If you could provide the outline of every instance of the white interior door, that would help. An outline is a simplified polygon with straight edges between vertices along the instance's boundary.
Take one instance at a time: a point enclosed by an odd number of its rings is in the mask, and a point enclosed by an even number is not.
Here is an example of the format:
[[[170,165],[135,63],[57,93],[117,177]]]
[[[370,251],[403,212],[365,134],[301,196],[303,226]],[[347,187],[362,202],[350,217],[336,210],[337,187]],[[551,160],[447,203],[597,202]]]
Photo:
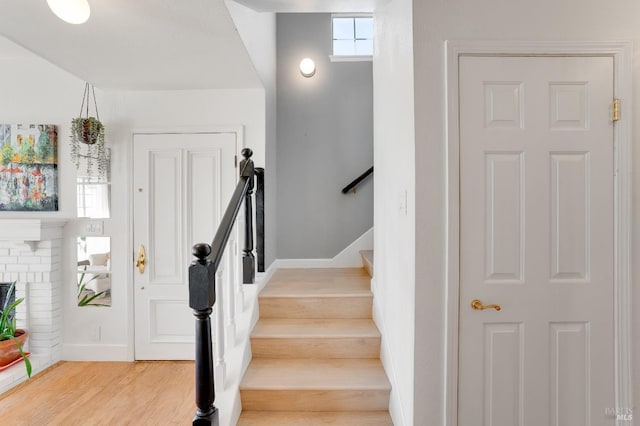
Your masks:
[[[194,359],[194,317],[188,305],[188,266],[192,260],[191,247],[196,243],[205,242],[210,244],[235,185],[234,157],[236,148],[236,133],[203,133],[199,134],[134,134],[134,247],[137,255],[141,244],[146,252],[146,267],[143,273],[134,268],[135,320],[135,356],[137,360]]]
[[[605,413],[614,405],[614,236],[613,125],[610,111],[613,98],[613,59],[609,57],[461,57],[459,65],[460,123],[460,211],[459,425],[497,426],[576,426],[613,424],[615,420]],[[474,300],[499,305],[502,309],[473,310],[470,303]]]

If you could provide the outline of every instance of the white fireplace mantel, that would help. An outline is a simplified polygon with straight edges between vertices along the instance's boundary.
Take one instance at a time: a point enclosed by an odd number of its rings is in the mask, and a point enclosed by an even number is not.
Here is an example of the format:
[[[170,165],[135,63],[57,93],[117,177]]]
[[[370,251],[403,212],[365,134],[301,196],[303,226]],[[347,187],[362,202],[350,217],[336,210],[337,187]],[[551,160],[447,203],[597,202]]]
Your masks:
[[[28,329],[29,337],[27,342],[34,373],[40,372],[59,361],[61,357],[63,313],[63,263],[61,254],[64,244],[64,228],[69,219],[23,214],[23,216],[0,216],[0,263],[0,282],[16,282],[16,296],[26,300],[16,307],[16,319],[18,327]],[[23,365],[17,365],[0,373],[0,394],[28,379]]]
[[[23,243],[28,245],[33,250],[37,242],[40,241],[62,238],[63,232],[63,228],[67,220],[61,219],[0,219],[0,241],[11,241],[17,244]]]

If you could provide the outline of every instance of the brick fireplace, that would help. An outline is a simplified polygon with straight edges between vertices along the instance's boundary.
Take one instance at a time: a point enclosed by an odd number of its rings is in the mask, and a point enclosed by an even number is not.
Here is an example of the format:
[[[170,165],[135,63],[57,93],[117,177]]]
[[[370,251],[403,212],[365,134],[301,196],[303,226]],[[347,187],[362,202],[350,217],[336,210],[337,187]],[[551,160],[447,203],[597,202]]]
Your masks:
[[[61,360],[62,336],[62,240],[64,222],[59,220],[19,219],[0,219],[0,282],[16,282],[16,297],[25,297],[25,301],[16,308],[17,327],[29,330],[27,349],[31,354],[34,375]],[[25,366],[21,363],[0,373],[0,394],[26,380]]]

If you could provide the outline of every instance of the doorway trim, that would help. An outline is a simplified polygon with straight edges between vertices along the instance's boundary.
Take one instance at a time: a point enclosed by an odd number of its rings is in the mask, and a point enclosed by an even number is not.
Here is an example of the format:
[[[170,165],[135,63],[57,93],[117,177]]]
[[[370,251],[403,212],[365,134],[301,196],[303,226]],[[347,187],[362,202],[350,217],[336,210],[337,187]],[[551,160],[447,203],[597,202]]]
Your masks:
[[[128,336],[127,341],[127,361],[135,361],[135,314],[134,309],[135,295],[134,290],[135,260],[137,255],[135,249],[134,232],[134,187],[133,183],[134,169],[133,155],[134,151],[134,139],[136,134],[201,134],[232,133],[236,134],[235,147],[235,154],[238,160],[242,158],[241,151],[245,148],[244,125],[204,125],[206,126],[144,127],[130,129],[128,136],[130,142],[127,151],[127,183],[126,188],[127,192],[128,212],[126,228],[127,244],[127,250],[129,262],[126,269],[127,285],[126,295],[127,299],[126,305],[128,322],[127,329]],[[236,173],[236,183],[238,178],[238,174]]]
[[[464,56],[589,56],[612,57],[614,62],[614,97],[620,99],[623,108],[620,121],[614,124],[614,331],[615,408],[631,408],[633,404],[632,393],[631,362],[632,341],[631,336],[632,313],[631,294],[631,168],[631,121],[632,113],[631,68],[632,48],[631,42],[525,42],[503,41],[445,41],[446,126],[447,160],[447,217],[445,345],[444,369],[445,397],[444,417],[446,426],[458,426],[458,363],[460,239],[459,219],[460,215],[459,157],[460,151],[459,118],[459,57]]]

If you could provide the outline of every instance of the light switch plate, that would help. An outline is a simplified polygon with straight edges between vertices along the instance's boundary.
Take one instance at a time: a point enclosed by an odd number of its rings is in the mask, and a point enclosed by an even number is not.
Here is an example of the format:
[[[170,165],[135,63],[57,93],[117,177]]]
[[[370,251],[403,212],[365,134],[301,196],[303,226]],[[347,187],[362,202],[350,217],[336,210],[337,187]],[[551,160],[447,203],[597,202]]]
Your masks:
[[[103,221],[90,221],[85,224],[84,233],[84,235],[89,236],[102,236],[104,232],[104,230]]]

